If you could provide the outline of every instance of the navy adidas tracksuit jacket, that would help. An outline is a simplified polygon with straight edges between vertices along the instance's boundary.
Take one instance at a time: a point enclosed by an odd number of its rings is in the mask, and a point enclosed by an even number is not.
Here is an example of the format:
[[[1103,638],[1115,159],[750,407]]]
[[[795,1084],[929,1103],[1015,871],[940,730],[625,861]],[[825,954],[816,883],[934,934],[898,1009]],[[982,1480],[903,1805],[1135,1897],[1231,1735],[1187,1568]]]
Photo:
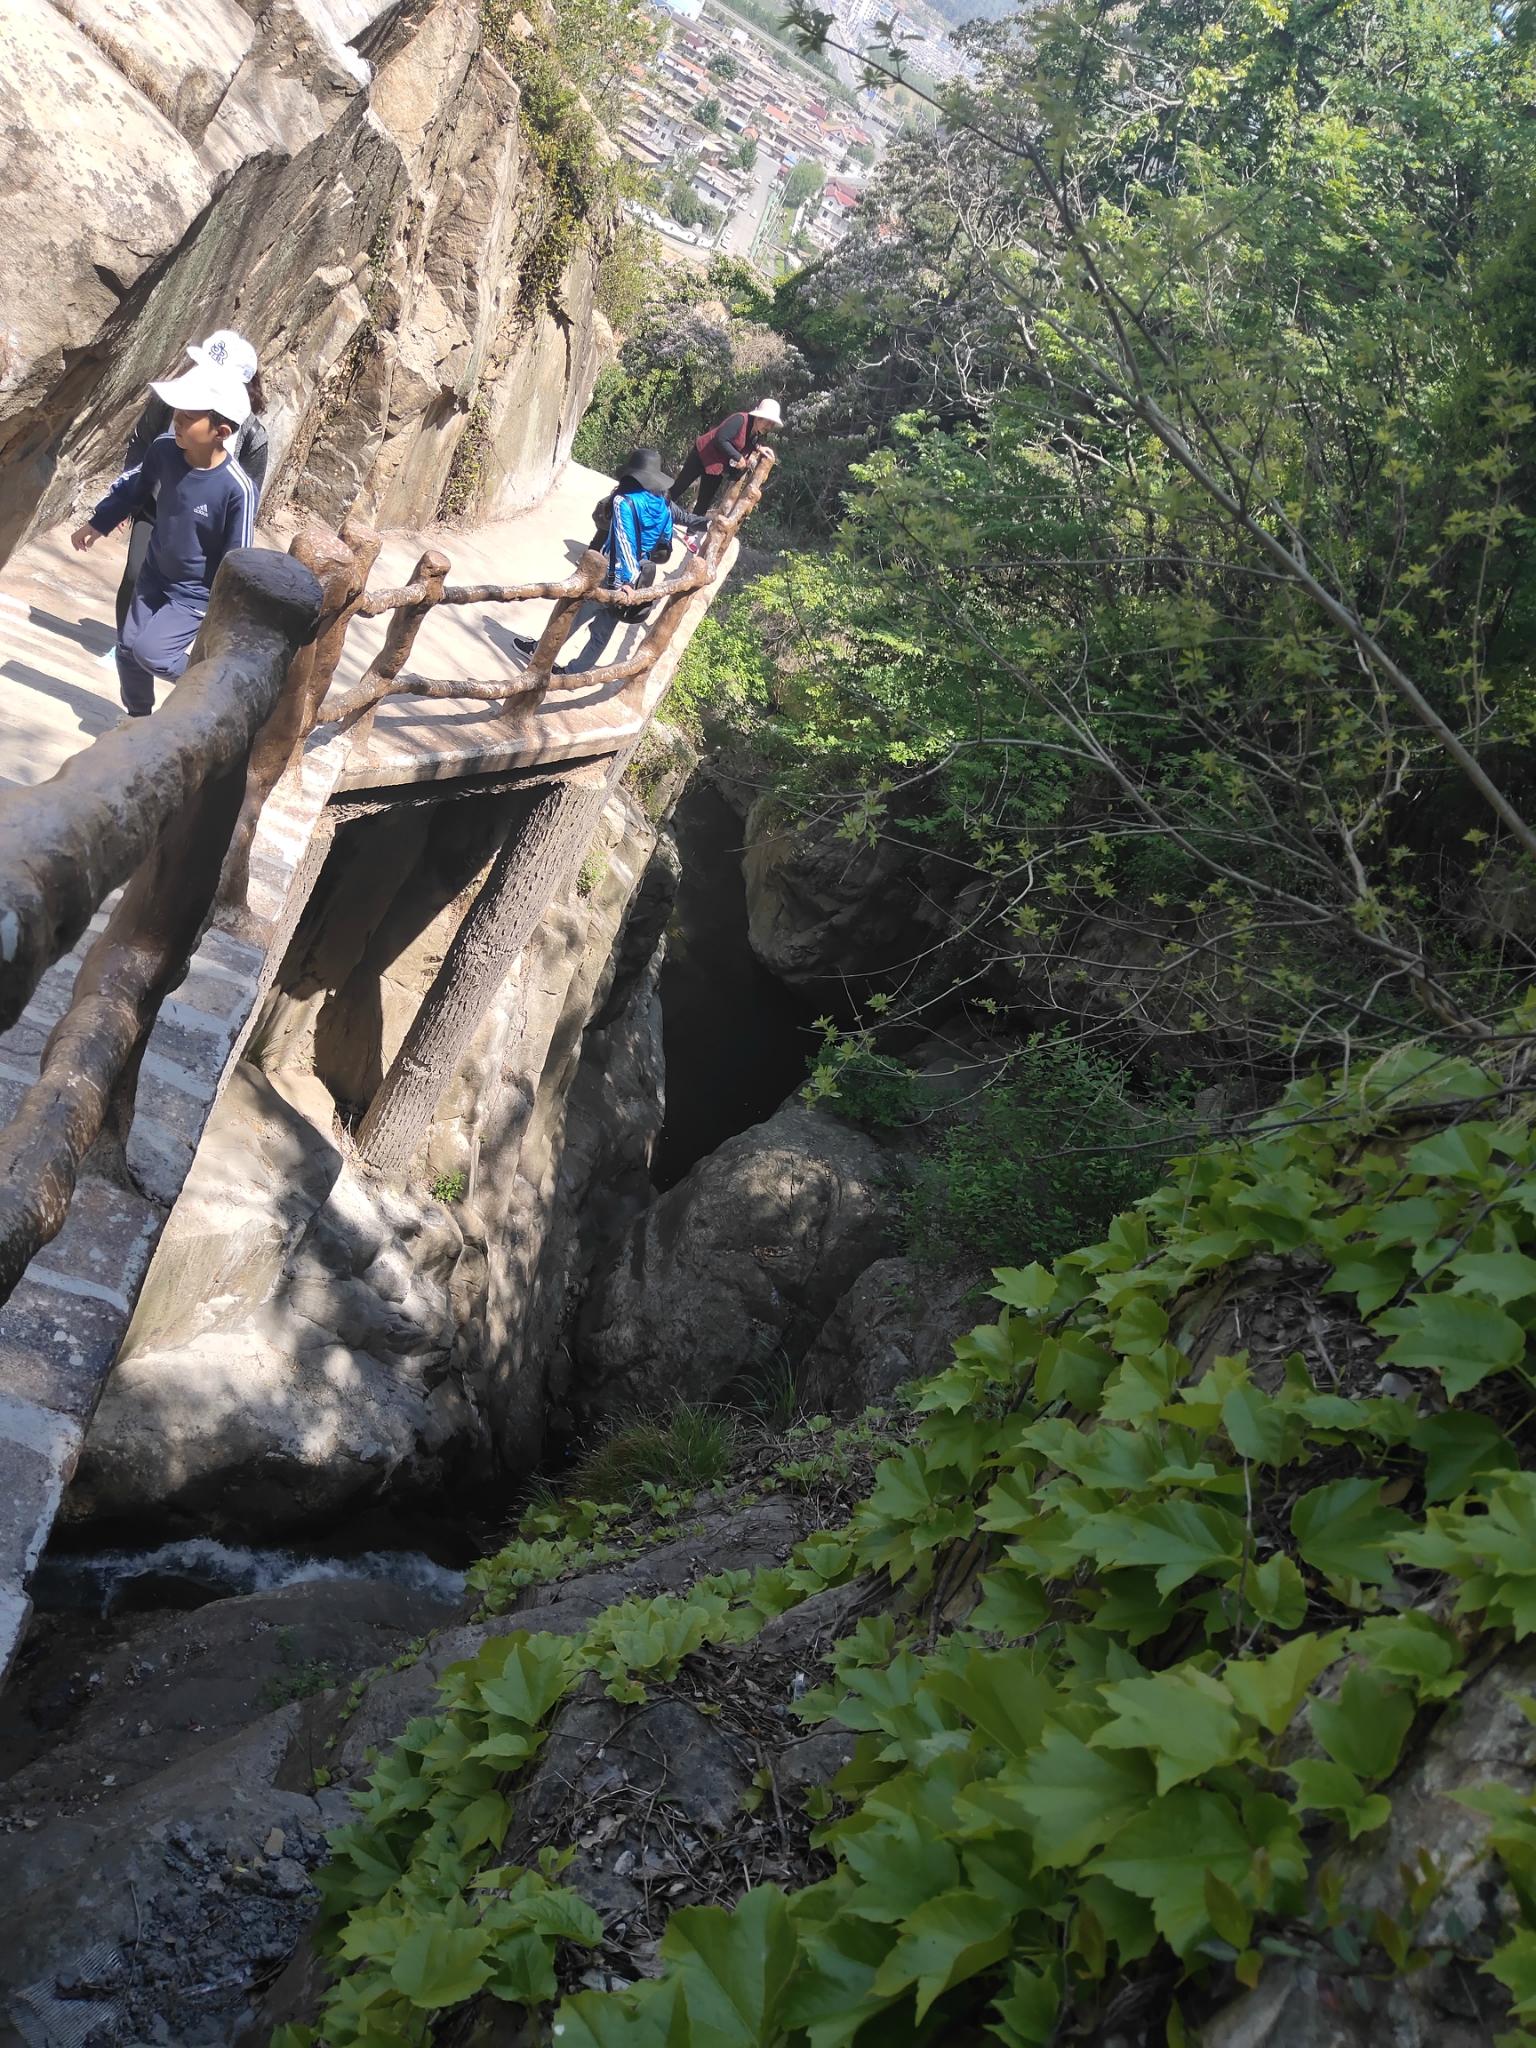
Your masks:
[[[141,462],[120,475],[93,512],[89,524],[105,535],[125,519],[153,516],[154,532],[118,646],[117,663],[123,704],[133,716],[153,711],[155,675],[175,679],[183,673],[219,566],[229,550],[251,544],[258,500],[257,488],[233,457],[207,470],[189,464],[169,432],[153,442]]]

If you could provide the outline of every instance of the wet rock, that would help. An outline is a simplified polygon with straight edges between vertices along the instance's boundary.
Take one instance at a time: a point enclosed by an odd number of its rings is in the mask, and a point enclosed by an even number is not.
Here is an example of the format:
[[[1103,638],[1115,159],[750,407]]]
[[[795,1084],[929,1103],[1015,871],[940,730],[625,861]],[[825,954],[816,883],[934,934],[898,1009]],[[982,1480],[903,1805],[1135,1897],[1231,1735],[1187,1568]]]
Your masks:
[[[314,1582],[205,1605],[195,1613],[135,1622],[128,1638],[103,1654],[98,1685],[89,1688],[61,1740],[57,1730],[48,1749],[0,1785],[0,1815],[37,1820],[96,1807],[106,1794],[121,1793],[200,1751],[210,1750],[269,1709],[332,1685],[345,1685],[356,1673],[393,1660],[407,1644],[459,1615],[458,1607],[384,1582]],[[45,1663],[21,1668],[11,1704],[18,1717],[27,1715],[34,1693],[51,1688],[51,1673]],[[261,1854],[281,1857],[303,1838],[280,1826],[263,1833]],[[230,1843],[230,1862],[250,1861],[252,1845],[242,1839]],[[178,1854],[192,1854],[196,1848],[173,1827],[169,1840]]]
[[[810,1410],[848,1416],[888,1399],[903,1382],[931,1377],[948,1363],[953,1342],[986,1316],[985,1302],[975,1300],[977,1290],[990,1284],[990,1276],[979,1272],[954,1274],[898,1256],[876,1261],[863,1272],[833,1310],[807,1352],[796,1380],[801,1400]]]
[[[573,1390],[591,1410],[612,1412],[685,1400],[712,1400],[759,1377],[793,1369],[834,1304],[864,1269],[892,1248],[898,1224],[900,1166],[875,1140],[793,1096],[771,1119],[731,1139],[649,1207],[598,1272],[575,1331]]]

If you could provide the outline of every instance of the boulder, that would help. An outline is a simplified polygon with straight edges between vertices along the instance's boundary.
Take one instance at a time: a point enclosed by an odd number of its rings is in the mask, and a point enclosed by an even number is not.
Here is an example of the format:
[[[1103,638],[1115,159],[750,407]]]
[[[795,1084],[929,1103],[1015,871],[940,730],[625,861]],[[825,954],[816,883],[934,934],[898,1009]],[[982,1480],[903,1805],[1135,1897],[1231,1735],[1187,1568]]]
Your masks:
[[[949,1363],[952,1344],[987,1313],[975,1297],[990,1281],[980,1270],[958,1274],[919,1265],[906,1257],[890,1257],[870,1265],[836,1305],[805,1356],[796,1379],[801,1402],[809,1410],[849,1416],[888,1399],[902,1383],[932,1377]]]
[[[744,867],[751,946],[770,971],[793,983],[905,970],[951,931],[946,907],[956,886],[919,846],[905,843],[898,832],[882,833],[872,845],[840,836],[838,816],[820,816],[808,822],[787,819],[777,798],[762,797],[747,816]]]
[[[579,1317],[574,1342],[572,1397],[587,1411],[612,1413],[681,1399],[710,1400],[794,1368],[835,1303],[867,1266],[893,1249],[899,1218],[900,1167],[874,1139],[794,1096],[769,1119],[729,1140],[646,1210],[599,1268]]]
[[[468,1307],[464,1287],[485,1262],[448,1209],[430,1197],[364,1181],[347,1159],[326,1115],[322,1129],[264,1076],[244,1064],[237,1069],[212,1117],[154,1263],[65,1501],[66,1518],[192,1519],[212,1532],[291,1532],[383,1492],[426,1493],[488,1458],[488,1439],[454,1353]],[[305,1106],[330,1099],[311,1081]]]

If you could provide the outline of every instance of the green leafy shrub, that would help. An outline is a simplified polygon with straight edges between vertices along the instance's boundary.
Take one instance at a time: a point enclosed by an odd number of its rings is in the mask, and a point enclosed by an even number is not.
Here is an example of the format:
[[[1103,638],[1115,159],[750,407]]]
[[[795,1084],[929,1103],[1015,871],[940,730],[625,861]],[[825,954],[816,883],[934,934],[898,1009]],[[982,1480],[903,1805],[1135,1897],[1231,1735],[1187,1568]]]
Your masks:
[[[1155,1107],[1130,1095],[1122,1068],[1071,1039],[1035,1038],[1009,1067],[1006,1077],[981,1091],[972,1117],[955,1123],[917,1170],[907,1213],[911,1250],[919,1257],[1003,1259],[1024,1248],[1041,1257],[1054,1257],[1102,1229],[1112,1215],[1156,1183],[1179,1135],[1189,1127],[1178,1115],[1179,1091],[1160,1091]]]
[[[683,1402],[664,1417],[639,1419],[617,1427],[579,1461],[571,1483],[585,1495],[610,1501],[635,1501],[647,1482],[689,1492],[721,1484],[730,1475],[741,1444],[740,1424],[727,1410]]]
[[[863,1035],[843,1036],[829,1020],[823,1020],[824,1045],[811,1055],[811,1079],[807,1091],[809,1099],[826,1104],[851,1121],[871,1129],[893,1129],[908,1123],[917,1108],[918,1098],[913,1073],[901,1060],[879,1053]]]
[[[606,855],[593,849],[585,856],[578,871],[575,885],[577,894],[583,899],[590,898],[606,876],[609,864]]]
[[[713,607],[699,622],[682,659],[667,702],[667,719],[694,739],[705,737],[719,723],[744,723],[767,706],[771,665],[755,622],[744,608],[728,600]]]
[[[465,1173],[461,1170],[437,1174],[431,1182],[430,1191],[434,1199],[445,1204],[457,1203],[463,1199],[467,1185]]]
[[[859,1738],[815,1838],[831,1872],[797,1893],[760,1884],[735,1905],[674,1911],[650,1982],[564,1997],[551,2024],[564,2048],[652,2048],[728,2040],[750,2048],[998,2039],[1015,2048],[1093,2037],[1108,2001],[1132,1986],[1144,2038],[1178,2043],[1276,1962],[1303,1958],[1327,1998],[1349,1996],[1385,2039],[1390,1987],[1429,1964],[1449,1971],[1514,2048],[1536,2006],[1536,1806],[1523,1773],[1481,1784],[1477,1756],[1450,1795],[1485,1819],[1472,1859],[1495,1852],[1512,1885],[1486,1884],[1478,1927],[1429,1909],[1471,1866],[1427,1840],[1411,1867],[1392,1852],[1364,1907],[1346,1890],[1336,1852],[1385,1826],[1394,1772],[1490,1657],[1536,1631],[1531,1523],[1536,1482],[1522,1464],[1536,1300],[1533,1108],[1490,1067],[1409,1046],[1351,1078],[1302,1082],[1246,1138],[1176,1161],[1165,1183],[1095,1241],[1046,1266],[997,1271],[998,1316],[955,1345],[953,1364],[921,1391],[919,1434],[882,1463],[847,1527],[808,1538],[782,1567],[715,1575],[685,1594],[622,1602],[575,1636],[501,1635],[444,1677],[441,1710],[412,1724],[333,1841],[318,1947],[338,1972],[318,2030],[288,2030],[281,2048],[424,2048],[451,2010],[481,1995],[532,2008],[556,1999],[559,1944],[597,1942],[597,1916],[556,1885],[563,1853],[545,1848],[535,1870],[504,1863],[509,1781],[538,1754],[551,1713],[588,1672],[621,1701],[679,1680],[698,1650],[747,1642],[771,1616],[857,1576],[885,1596],[835,1648],[829,1681],[797,1703],[807,1722],[832,1718]],[[1232,1279],[1269,1277],[1333,1323],[1309,1354],[1210,1353]],[[1381,1364],[1412,1378],[1412,1397],[1382,1387]]]

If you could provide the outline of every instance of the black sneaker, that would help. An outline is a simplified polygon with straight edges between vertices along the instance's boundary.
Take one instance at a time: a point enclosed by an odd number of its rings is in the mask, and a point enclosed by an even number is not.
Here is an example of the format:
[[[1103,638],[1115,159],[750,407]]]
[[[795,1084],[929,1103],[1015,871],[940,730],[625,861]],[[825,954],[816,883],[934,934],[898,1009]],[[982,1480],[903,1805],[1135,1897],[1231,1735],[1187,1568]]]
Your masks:
[[[534,636],[513,633],[509,635],[511,645],[516,652],[526,658],[531,657],[537,647],[538,639]]]

